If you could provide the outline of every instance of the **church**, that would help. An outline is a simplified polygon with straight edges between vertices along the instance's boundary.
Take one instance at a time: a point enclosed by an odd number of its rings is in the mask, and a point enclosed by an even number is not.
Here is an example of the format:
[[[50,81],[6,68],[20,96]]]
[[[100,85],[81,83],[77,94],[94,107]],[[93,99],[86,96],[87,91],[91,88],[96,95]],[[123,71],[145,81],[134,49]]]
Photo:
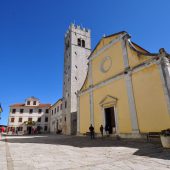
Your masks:
[[[96,133],[100,134],[100,126],[109,127],[109,135],[118,135],[122,137],[140,137],[144,134],[150,132],[159,132],[164,129],[170,128],[170,56],[162,47],[158,53],[151,53],[141,47],[132,41],[130,36],[127,32],[123,31],[102,38],[88,57],[88,67],[86,77],[84,82],[77,94],[77,134],[80,135],[89,131],[89,125],[93,125]]]

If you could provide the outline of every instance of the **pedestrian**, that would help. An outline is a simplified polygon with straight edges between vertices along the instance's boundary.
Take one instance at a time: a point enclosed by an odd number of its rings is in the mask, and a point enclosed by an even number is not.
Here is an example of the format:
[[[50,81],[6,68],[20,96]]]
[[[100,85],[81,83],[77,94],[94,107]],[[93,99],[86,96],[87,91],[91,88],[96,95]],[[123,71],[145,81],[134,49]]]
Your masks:
[[[101,136],[103,137],[103,129],[104,129],[102,124],[100,127]]]
[[[93,128],[92,123],[89,128],[90,132],[90,135],[91,139],[94,139],[94,126]]]

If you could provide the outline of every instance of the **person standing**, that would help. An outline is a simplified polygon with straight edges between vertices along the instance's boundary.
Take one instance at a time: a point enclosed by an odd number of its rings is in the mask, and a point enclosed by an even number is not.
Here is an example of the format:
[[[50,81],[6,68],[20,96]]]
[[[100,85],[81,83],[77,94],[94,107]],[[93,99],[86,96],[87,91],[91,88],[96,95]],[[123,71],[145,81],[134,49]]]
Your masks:
[[[102,124],[100,127],[101,136],[103,137],[103,129],[104,129]]]
[[[91,139],[94,139],[94,126],[93,128],[92,123],[89,128],[90,132],[90,135]]]

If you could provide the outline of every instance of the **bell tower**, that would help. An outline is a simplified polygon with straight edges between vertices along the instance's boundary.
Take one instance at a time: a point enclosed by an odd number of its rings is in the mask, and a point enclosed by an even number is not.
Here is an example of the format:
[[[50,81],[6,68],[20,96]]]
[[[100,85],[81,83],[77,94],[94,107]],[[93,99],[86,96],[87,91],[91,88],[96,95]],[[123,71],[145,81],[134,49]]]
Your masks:
[[[63,90],[63,126],[64,134],[76,134],[77,130],[77,92],[82,86],[85,80],[87,73],[88,65],[88,58],[91,52],[91,34],[90,30],[76,26],[73,24],[71,24],[68,30],[65,35],[65,39],[64,60],[64,69]]]

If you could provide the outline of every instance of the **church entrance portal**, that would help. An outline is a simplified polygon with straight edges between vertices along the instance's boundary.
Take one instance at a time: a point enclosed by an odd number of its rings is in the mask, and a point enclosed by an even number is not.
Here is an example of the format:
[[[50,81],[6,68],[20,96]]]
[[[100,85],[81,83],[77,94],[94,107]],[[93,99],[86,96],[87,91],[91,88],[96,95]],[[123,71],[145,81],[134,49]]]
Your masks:
[[[116,128],[115,115],[114,111],[114,107],[109,107],[111,108],[105,108],[105,129],[106,131],[106,128],[109,133],[110,134],[115,133]]]

